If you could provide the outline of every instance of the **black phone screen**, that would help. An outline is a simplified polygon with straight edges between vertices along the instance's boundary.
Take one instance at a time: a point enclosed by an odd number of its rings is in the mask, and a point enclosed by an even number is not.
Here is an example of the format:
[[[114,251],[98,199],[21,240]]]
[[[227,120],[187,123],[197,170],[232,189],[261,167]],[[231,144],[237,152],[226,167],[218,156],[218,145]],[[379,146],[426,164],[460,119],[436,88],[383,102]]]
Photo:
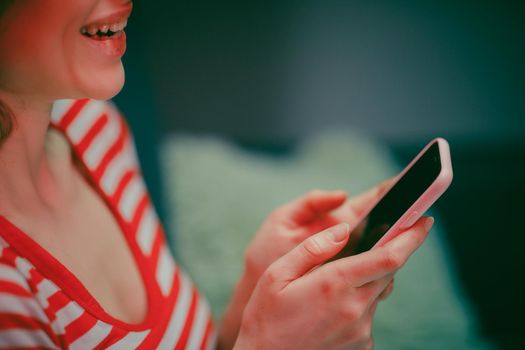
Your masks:
[[[351,252],[348,244],[335,258],[337,258],[366,251],[372,248],[390,228],[415,202],[435,180],[439,175],[441,171],[441,162],[438,142],[434,142],[427,150],[384,196],[354,230],[362,230],[361,238],[356,248]]]

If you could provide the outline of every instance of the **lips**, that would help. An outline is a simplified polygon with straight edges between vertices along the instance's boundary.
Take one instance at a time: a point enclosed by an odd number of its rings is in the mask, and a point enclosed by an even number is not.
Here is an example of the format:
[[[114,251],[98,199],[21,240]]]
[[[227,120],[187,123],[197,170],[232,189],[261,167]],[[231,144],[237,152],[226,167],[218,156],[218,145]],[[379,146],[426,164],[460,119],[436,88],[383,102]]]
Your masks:
[[[101,50],[103,54],[110,56],[121,56],[124,54],[126,47],[126,38],[124,30],[132,10],[132,3],[130,2],[124,6],[117,10],[109,14],[103,14],[92,20],[80,28],[80,34],[87,39],[91,46],[95,47]]]
[[[81,34],[95,40],[107,40],[113,37],[117,37],[122,34],[123,31],[127,25],[127,18],[119,22],[103,24],[92,24],[84,26],[80,30]]]

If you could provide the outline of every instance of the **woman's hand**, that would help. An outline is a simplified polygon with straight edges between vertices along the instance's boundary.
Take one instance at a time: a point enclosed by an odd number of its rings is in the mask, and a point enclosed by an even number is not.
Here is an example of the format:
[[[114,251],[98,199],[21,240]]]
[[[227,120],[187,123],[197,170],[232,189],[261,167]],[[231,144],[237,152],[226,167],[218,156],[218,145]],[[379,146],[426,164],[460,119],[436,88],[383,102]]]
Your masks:
[[[335,348],[370,349],[373,343],[371,332],[373,315],[379,298],[390,283],[395,272],[402,267],[412,253],[422,244],[432,224],[432,219],[422,218],[414,226],[382,247],[371,250],[358,255],[344,258],[323,265],[321,264],[338,253],[348,240],[348,225],[341,224],[312,236],[272,264],[261,277],[244,312],[241,328],[235,347],[239,349],[261,348],[282,349],[328,349]]]
[[[329,191],[314,190],[272,211],[255,235],[245,252],[245,262],[246,274],[256,282],[269,265],[291,250],[311,235],[339,223],[330,213],[347,201],[347,194],[343,191]]]
[[[274,210],[265,221],[246,250],[245,257],[245,271],[238,283],[221,323],[219,338],[223,348],[228,349],[232,347],[237,335],[240,325],[242,313],[259,278],[269,265],[288,252],[313,234],[342,222],[355,223],[358,218],[382,193],[388,181],[360,195],[348,200],[345,191],[327,191],[315,190]],[[352,237],[357,241],[357,237]]]
[[[256,282],[269,265],[288,252],[312,235],[344,221],[352,226],[369,207],[383,192],[390,182],[389,180],[360,195],[347,199],[347,194],[343,191],[327,191],[315,190],[274,210],[265,221],[246,250],[245,257],[246,274]],[[358,236],[351,239],[357,241]]]

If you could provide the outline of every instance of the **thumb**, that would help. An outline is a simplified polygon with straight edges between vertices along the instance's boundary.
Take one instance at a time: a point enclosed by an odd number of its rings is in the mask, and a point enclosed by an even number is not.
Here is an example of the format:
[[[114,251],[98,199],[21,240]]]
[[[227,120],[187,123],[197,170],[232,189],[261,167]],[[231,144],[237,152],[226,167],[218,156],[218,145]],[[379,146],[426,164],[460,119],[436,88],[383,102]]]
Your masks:
[[[267,278],[270,278],[272,282],[277,284],[280,289],[284,288],[290,282],[298,278],[335,255],[345,246],[349,236],[349,225],[346,223],[341,223],[318,233],[308,238],[288,253],[273,263],[268,269],[265,274]]]

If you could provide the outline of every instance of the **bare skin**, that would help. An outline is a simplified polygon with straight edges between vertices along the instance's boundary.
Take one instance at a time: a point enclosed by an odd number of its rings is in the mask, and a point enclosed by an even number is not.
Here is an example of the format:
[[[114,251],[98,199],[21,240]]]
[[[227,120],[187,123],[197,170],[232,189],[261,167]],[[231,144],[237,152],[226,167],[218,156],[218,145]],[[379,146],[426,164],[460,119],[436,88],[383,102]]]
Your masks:
[[[65,138],[55,130],[48,130],[49,113],[38,116],[38,112],[26,108],[15,115],[24,115],[24,118],[18,118],[14,132],[0,150],[0,213],[27,234],[56,258],[74,274],[108,313],[119,320],[130,323],[138,323],[143,320],[147,312],[147,299],[141,276],[119,226],[108,207],[95,191],[72,157],[71,150]],[[15,113],[16,104],[9,103]],[[35,120],[48,122],[36,124]]]

